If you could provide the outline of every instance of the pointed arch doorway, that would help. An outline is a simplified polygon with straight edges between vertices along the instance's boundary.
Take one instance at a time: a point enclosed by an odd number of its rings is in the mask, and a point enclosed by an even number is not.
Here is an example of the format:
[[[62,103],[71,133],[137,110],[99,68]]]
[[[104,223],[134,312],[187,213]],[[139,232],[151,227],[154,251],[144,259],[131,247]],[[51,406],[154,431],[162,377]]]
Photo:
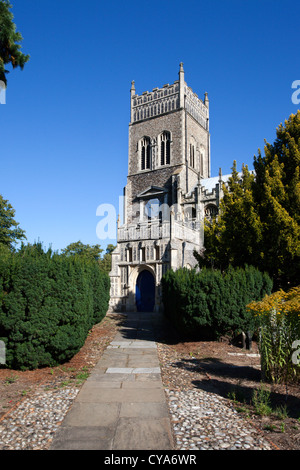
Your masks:
[[[141,271],[137,278],[136,285],[136,303],[137,311],[142,312],[153,312],[155,303],[155,281],[154,277],[151,272],[145,269],[146,270]]]

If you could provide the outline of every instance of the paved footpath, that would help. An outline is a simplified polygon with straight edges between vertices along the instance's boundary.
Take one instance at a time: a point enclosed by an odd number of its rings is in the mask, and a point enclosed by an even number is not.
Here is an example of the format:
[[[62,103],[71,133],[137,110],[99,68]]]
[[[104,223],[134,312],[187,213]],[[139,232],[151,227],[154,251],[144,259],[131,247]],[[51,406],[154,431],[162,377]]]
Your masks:
[[[157,450],[170,450],[174,448],[172,438],[171,426],[166,398],[162,383],[155,339],[160,325],[163,320],[162,315],[155,313],[127,313],[126,321],[104,353],[78,394],[59,429],[51,445],[50,450]]]

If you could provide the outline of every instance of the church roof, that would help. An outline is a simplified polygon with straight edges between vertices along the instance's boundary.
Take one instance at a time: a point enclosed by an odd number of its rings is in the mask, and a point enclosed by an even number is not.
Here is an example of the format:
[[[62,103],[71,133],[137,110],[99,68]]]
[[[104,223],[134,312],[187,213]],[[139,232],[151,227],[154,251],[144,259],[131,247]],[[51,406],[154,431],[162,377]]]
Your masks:
[[[216,177],[213,177],[201,179],[201,186],[203,187],[210,192],[214,189],[219,182],[220,177],[218,176],[214,176]],[[222,175],[221,180],[222,178],[222,182],[226,184],[231,175],[232,174],[227,174],[229,175]],[[240,175],[242,174],[241,172]]]
[[[200,181],[202,187],[203,187],[210,192],[214,191],[213,190],[219,182],[220,178],[220,176],[214,176],[216,177],[205,178]],[[221,178],[222,182],[226,184],[231,176],[232,176],[232,174],[228,174],[226,175],[222,175]],[[242,177],[242,172],[239,172],[238,174],[241,179]],[[250,169],[250,173],[254,173],[254,171]]]

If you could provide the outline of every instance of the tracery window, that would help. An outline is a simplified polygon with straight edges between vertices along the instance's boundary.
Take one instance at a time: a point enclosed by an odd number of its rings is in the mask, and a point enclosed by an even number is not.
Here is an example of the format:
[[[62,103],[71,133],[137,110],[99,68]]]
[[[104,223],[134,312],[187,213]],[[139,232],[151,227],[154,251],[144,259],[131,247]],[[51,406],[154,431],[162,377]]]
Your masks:
[[[218,214],[218,210],[217,206],[213,204],[209,204],[209,205],[205,207],[205,215],[207,219],[211,220],[217,216]]]
[[[201,151],[200,158],[200,173],[202,177],[203,175],[203,166],[204,156],[202,152]]]
[[[193,144],[190,144],[190,167],[194,168],[195,166],[195,148]]]
[[[141,142],[141,169],[143,170],[152,168],[151,167],[151,153],[150,138],[148,137],[144,137]]]
[[[170,163],[170,142],[171,144],[170,132],[166,131],[164,131],[161,135],[160,141],[161,159],[160,163],[163,167],[163,165],[169,165]]]

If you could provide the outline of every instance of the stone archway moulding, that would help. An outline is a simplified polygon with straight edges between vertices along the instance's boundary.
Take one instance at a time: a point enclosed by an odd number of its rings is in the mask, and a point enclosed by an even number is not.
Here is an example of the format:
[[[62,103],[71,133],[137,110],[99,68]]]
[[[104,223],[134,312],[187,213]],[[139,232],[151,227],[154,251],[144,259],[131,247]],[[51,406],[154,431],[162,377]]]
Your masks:
[[[136,309],[136,296],[135,291],[137,279],[140,273],[145,270],[149,271],[153,276],[154,277],[155,285],[155,306],[157,302],[157,280],[155,270],[150,266],[146,264],[142,264],[135,267],[130,274],[128,279],[129,293],[129,302],[132,309]]]

